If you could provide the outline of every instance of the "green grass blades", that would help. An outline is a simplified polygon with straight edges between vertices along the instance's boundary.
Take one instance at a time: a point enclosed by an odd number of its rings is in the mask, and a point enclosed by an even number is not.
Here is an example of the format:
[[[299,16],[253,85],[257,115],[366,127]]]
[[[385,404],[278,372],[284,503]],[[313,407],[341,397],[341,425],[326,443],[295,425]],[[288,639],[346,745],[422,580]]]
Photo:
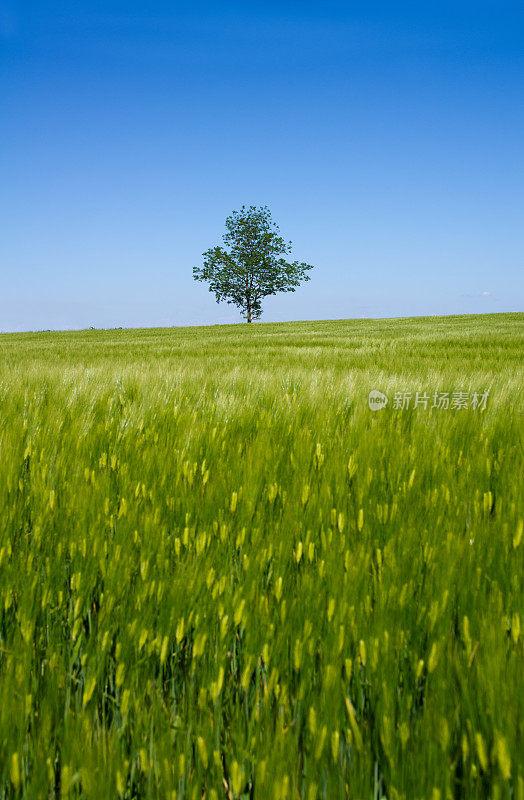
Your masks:
[[[492,316],[317,322],[177,329],[2,335],[0,343],[0,798],[13,798],[163,798],[364,798],[377,799],[524,798],[523,584],[524,554],[522,487],[522,314]],[[375,389],[389,397],[386,407],[372,412],[367,397]],[[450,407],[432,408],[434,393],[449,393]],[[409,408],[395,407],[395,394],[412,393]],[[473,407],[472,396],[489,390],[486,408]],[[455,392],[468,393],[467,407],[452,407]],[[427,407],[414,405],[417,392],[431,396]]]

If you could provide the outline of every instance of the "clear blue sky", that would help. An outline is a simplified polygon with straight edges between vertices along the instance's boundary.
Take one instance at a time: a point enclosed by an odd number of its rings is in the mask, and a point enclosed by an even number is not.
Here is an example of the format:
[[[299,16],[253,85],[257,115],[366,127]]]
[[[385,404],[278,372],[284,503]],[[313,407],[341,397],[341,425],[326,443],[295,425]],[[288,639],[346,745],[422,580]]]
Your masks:
[[[297,291],[267,300],[263,320],[398,316],[524,310],[524,7],[522,2],[308,2],[163,3],[159,2],[17,2],[0,0],[0,330],[203,324],[241,320],[234,306],[217,305],[204,284],[193,282],[192,269],[206,248],[220,243],[226,215],[243,204],[269,205],[284,236],[294,242],[294,257],[316,265],[311,281]]]

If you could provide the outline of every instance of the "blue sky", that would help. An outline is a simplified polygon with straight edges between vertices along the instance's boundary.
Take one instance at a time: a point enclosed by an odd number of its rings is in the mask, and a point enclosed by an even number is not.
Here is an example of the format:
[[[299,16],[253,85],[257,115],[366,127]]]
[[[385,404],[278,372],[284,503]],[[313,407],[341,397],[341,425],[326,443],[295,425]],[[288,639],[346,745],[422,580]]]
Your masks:
[[[514,2],[341,3],[275,2],[250,3],[70,2],[23,3],[0,0],[0,218],[0,330],[205,324],[241,320],[234,306],[216,303],[203,284],[193,282],[192,269],[206,248],[220,243],[226,215],[243,204],[269,205],[284,237],[294,242],[294,257],[315,265],[311,281],[296,291],[266,300],[262,320],[380,317],[524,310],[524,5]]]

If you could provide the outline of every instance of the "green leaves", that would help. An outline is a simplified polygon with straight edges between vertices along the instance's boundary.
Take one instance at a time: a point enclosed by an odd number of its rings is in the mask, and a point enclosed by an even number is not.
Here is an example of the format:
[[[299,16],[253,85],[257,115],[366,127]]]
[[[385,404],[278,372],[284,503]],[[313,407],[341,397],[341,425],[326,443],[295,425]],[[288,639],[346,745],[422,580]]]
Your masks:
[[[291,242],[287,242],[280,236],[278,226],[273,222],[268,207],[242,206],[241,211],[234,211],[226,220],[227,233],[222,237],[227,249],[219,246],[208,249],[203,255],[204,260],[203,267],[193,267],[194,279],[209,283],[209,290],[215,294],[217,303],[223,300],[237,306],[248,322],[260,317],[262,312],[261,302],[265,297],[282,292],[292,292],[304,281],[311,280],[307,272],[314,267],[297,261],[287,262],[283,256],[291,253]]]

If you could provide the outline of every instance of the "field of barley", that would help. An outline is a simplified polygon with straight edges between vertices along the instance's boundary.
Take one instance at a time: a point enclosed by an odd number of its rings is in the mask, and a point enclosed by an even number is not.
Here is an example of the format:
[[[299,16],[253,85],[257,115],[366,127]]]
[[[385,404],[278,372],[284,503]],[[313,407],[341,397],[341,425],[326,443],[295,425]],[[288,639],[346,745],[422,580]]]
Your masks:
[[[443,800],[462,798],[524,799],[524,690],[523,379],[524,314],[473,316],[0,335],[0,798],[103,800],[258,798]],[[370,411],[367,394],[377,389],[389,397],[385,409]]]

